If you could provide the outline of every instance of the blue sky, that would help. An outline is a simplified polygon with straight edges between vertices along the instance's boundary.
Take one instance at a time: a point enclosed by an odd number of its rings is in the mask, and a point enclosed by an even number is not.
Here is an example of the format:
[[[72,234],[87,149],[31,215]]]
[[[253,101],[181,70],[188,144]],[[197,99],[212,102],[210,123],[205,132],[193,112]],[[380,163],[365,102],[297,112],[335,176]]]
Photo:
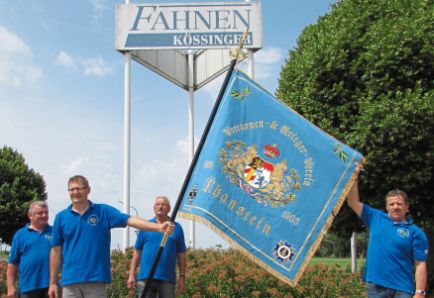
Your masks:
[[[115,5],[125,2],[106,0],[54,1],[0,0],[0,146],[11,146],[24,156],[28,165],[43,176],[46,182],[52,222],[56,213],[70,204],[66,183],[69,177],[76,174],[82,174],[89,178],[92,189],[90,199],[95,202],[110,204],[122,210],[123,176],[124,57],[114,49]],[[166,194],[174,205],[188,167],[188,93],[144,66],[132,62],[132,85],[131,96],[132,106],[131,195],[130,202],[144,219],[152,217],[152,205],[154,196]],[[262,4],[263,48],[255,54],[255,77],[258,82],[273,93],[277,87],[280,71],[290,49],[296,46],[297,39],[304,27],[316,21],[318,17],[329,11],[332,0],[263,0]],[[195,92],[195,138],[199,140],[221,84],[221,78],[211,82]],[[201,224],[196,224],[196,247],[210,247],[220,244],[227,247],[227,243]],[[112,248],[122,247],[122,230],[115,230],[112,234]],[[183,225],[187,244],[190,238],[188,222],[180,218],[179,222]],[[144,3],[164,3],[187,2],[188,1],[145,1]],[[131,245],[136,240],[132,232]]]

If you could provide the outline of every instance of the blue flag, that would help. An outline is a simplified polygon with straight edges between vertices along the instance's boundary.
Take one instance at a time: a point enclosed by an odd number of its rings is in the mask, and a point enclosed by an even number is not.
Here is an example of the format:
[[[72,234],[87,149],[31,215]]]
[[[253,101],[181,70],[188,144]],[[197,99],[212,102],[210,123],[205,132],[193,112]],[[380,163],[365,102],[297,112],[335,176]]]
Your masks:
[[[179,213],[183,217],[204,223],[234,247],[240,250],[276,277],[292,285],[296,285],[303,272],[344,201],[350,186],[355,178],[354,173],[356,164],[364,158],[358,153],[321,130],[279,101],[271,94],[243,73],[235,70],[231,78],[201,151],[181,203]]]

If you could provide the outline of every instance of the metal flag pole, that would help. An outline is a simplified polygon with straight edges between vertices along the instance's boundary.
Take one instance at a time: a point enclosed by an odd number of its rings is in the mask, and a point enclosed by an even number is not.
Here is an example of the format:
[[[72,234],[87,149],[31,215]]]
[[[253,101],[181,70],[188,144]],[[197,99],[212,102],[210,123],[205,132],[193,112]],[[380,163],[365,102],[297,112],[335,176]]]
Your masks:
[[[219,106],[221,102],[234,69],[237,62],[244,54],[242,50],[245,41],[247,37],[248,31],[245,31],[236,50],[231,50],[232,59],[225,78],[210,116],[206,125],[205,129],[191,163],[174,207],[170,217],[170,222],[174,222],[179,209],[190,179],[200,154],[208,134],[217,112]],[[153,263],[144,289],[140,298],[145,298],[160,258],[167,241],[169,234],[166,232],[163,237],[158,251]]]

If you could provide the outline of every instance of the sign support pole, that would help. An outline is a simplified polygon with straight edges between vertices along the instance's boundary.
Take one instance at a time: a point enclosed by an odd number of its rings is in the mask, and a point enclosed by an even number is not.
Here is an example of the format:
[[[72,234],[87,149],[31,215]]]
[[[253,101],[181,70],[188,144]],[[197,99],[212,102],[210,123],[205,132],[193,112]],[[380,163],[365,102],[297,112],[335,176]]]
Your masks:
[[[131,80],[131,56],[130,52],[125,52],[125,74],[124,107],[124,181],[123,204],[123,212],[129,215],[130,213],[130,165],[131,159],[130,155],[131,149],[131,94],[130,90]],[[123,245],[124,251],[129,247],[130,241],[130,229],[128,225],[123,232]]]
[[[124,177],[123,181],[124,185],[123,198],[123,212],[129,215],[130,213],[130,167],[131,159],[130,155],[131,149],[131,53],[129,52],[125,52],[124,81]],[[124,252],[129,247],[130,237],[130,230],[128,225],[123,232],[123,244]],[[130,0],[125,0],[125,4],[130,4]]]
[[[193,159],[194,155],[194,54],[192,50],[188,50],[188,78],[189,90],[188,88],[189,94],[189,140],[190,144],[189,149],[189,163],[191,163]],[[193,249],[195,248],[195,221],[191,219],[189,228],[190,236],[189,247]]]
[[[248,69],[247,73],[249,77],[253,80],[255,79],[254,74],[254,54],[252,50],[247,50],[247,57]]]

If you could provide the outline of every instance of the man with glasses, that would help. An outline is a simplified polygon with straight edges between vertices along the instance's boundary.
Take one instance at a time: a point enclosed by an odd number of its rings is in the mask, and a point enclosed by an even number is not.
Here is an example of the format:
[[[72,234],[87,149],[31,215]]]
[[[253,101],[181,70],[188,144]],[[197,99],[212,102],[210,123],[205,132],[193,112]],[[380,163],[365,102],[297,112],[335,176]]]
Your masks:
[[[52,228],[48,223],[49,214],[47,202],[43,201],[34,201],[29,208],[28,215],[30,223],[16,232],[13,238],[7,269],[7,298],[13,298],[17,297],[26,298],[44,298],[48,297],[49,274],[49,264],[50,244],[52,232]],[[15,284],[19,274],[19,294]]]
[[[68,189],[72,204],[67,208],[57,214],[54,222],[53,237],[51,244],[49,298],[58,297],[57,284],[60,267],[62,267],[61,274],[62,298],[78,297],[87,298],[107,297],[105,284],[111,282],[110,259],[110,230],[128,225],[138,229],[166,233],[173,233],[173,226],[169,221],[161,224],[153,223],[137,217],[130,216],[108,205],[92,203],[88,198],[91,189],[86,178],[80,175],[69,178]]]

